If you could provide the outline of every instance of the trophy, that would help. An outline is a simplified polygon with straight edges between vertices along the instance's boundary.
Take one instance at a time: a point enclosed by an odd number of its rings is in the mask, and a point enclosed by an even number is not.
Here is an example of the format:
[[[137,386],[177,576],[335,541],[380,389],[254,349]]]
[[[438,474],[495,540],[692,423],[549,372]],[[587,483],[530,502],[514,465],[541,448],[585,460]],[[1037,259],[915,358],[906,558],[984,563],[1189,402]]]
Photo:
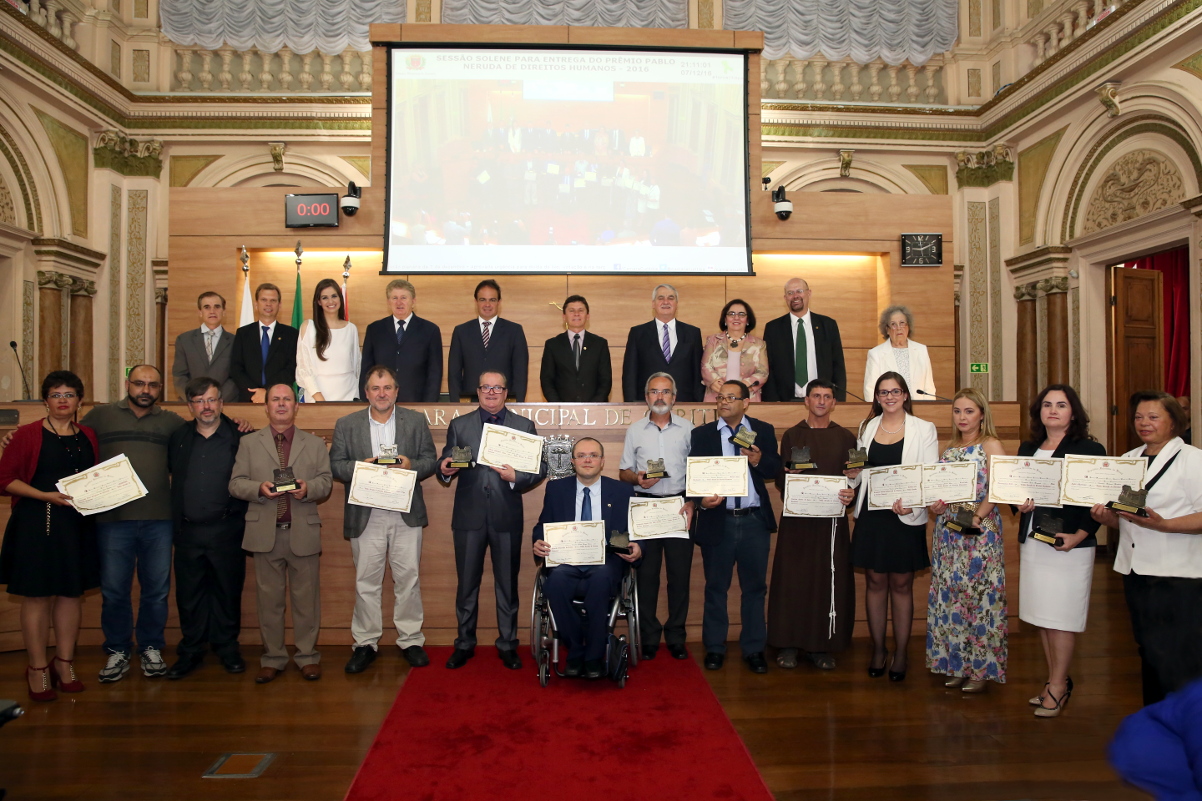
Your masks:
[[[1118,501],[1111,501],[1106,504],[1107,508],[1141,517],[1148,517],[1146,509],[1147,490],[1134,490],[1128,485],[1123,485]]]
[[[376,464],[381,465],[395,465],[399,463],[398,454],[398,446],[394,444],[380,444],[380,452],[376,460]]]
[[[816,469],[817,465],[811,460],[810,450],[807,445],[806,447],[792,447],[791,452],[791,457],[786,466],[789,470],[809,470]]]
[[[845,464],[845,468],[850,470],[864,468],[867,464],[868,458],[867,449],[854,448],[848,450],[848,459]]]
[[[1047,513],[1040,513],[1036,518],[1030,536],[1037,540],[1055,547],[1063,544],[1062,532],[1063,520],[1052,516]]]
[[[611,532],[608,542],[608,550],[617,553],[629,554],[631,552],[629,536],[628,533],[619,532],[615,530]]]
[[[741,426],[740,429],[727,440],[739,448],[749,449],[753,447],[756,437],[756,433],[752,430]]]
[[[451,460],[449,464],[449,468],[460,469],[465,469],[474,467],[473,454],[471,446],[453,446],[451,450]]]
[[[299,484],[296,479],[292,467],[283,467],[274,470],[274,475],[272,492],[289,492],[299,488]]]
[[[552,435],[544,438],[543,453],[543,459],[547,465],[547,480],[569,477],[575,474],[575,469],[571,459],[575,442],[575,438],[569,435]]]
[[[659,479],[671,477],[665,469],[665,459],[648,459],[645,474],[645,478],[652,479]]]
[[[947,528],[960,534],[966,536],[973,536],[981,534],[980,529],[973,526],[972,523],[974,515],[971,508],[962,508],[955,512],[955,514],[947,519],[946,524]]]

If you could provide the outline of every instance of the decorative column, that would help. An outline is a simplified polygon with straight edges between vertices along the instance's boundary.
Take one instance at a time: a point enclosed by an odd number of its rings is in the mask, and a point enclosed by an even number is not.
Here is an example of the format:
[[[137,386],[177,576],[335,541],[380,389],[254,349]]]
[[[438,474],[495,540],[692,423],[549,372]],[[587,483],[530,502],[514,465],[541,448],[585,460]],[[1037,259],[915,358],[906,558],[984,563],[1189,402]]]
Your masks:
[[[1038,290],[1046,294],[1047,312],[1047,369],[1048,383],[1071,383],[1069,364],[1068,305],[1068,277],[1054,277],[1038,281]]]
[[[1015,286],[1014,293],[1016,305],[1016,399],[1020,407],[1020,438],[1025,441],[1030,435],[1029,417],[1027,410],[1039,392],[1037,381],[1038,351],[1038,336],[1036,314],[1036,282]]]
[[[94,400],[95,396],[93,361],[93,298],[97,291],[95,282],[78,278],[73,278],[70,286],[69,333],[68,361],[70,370],[80,377],[85,386],[86,393]]]
[[[155,288],[156,316],[156,325],[155,329],[156,337],[155,363],[161,372],[166,376],[166,324],[167,292],[166,288]]]
[[[64,369],[66,363],[65,352],[66,335],[65,322],[67,311],[63,290],[72,286],[72,276],[56,272],[38,271],[39,302],[38,315],[39,328],[38,361],[35,371],[31,371],[30,382],[32,391],[36,394],[42,377],[52,371]]]

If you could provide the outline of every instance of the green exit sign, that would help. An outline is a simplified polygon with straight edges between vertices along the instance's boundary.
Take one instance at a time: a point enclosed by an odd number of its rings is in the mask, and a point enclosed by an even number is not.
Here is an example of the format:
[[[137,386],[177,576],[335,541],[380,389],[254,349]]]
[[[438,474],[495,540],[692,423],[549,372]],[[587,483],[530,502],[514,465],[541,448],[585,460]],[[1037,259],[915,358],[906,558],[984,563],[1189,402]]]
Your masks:
[[[989,373],[989,363],[970,363],[970,373],[981,374]]]

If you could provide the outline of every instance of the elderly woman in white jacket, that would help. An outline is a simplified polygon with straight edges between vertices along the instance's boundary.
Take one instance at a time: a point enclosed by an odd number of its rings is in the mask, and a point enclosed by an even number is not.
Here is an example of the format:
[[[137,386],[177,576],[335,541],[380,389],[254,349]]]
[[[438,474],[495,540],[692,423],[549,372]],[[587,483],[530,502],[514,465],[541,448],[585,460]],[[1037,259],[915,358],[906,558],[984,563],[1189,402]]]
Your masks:
[[[874,651],[867,673],[874,678],[882,677],[888,668],[890,681],[903,682],[908,666],[907,648],[912,628],[914,572],[930,566],[926,534],[927,510],[923,505],[905,506],[899,497],[888,507],[869,508],[867,481],[859,493],[855,509],[856,522],[852,540],[852,564],[866,571],[865,606]],[[858,447],[867,452],[869,467],[934,463],[939,459],[938,438],[935,425],[913,416],[907,381],[899,374],[890,370],[878,377],[872,389],[872,412],[860,426]],[[893,611],[894,652],[890,663],[886,645],[887,610],[891,602]],[[852,487],[861,486],[861,470],[847,470]]]
[[[935,388],[929,354],[926,346],[910,339],[913,327],[912,315],[907,306],[895,305],[885,309],[879,318],[878,329],[885,341],[868,352],[862,392],[866,400],[872,400],[869,396],[881,374],[891,371],[899,373],[914,391],[916,400],[935,400]]]

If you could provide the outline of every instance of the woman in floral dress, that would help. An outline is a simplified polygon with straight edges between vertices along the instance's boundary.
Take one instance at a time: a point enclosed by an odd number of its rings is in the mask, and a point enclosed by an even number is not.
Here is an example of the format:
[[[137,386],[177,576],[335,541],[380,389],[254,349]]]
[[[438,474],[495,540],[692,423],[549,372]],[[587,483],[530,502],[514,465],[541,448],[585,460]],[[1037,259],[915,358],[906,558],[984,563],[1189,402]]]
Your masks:
[[[987,501],[987,456],[1005,454],[996,434],[987,401],[975,389],[962,389],[953,400],[954,435],[940,462],[976,462],[976,502],[946,505],[938,499],[928,507],[937,516],[932,543],[932,571],[928,602],[927,666],[934,673],[946,676],[945,686],[968,693],[984,692],[988,681],[1005,682],[1008,631],[1002,531],[999,509]],[[972,514],[972,525],[962,534],[947,525],[964,509]]]

